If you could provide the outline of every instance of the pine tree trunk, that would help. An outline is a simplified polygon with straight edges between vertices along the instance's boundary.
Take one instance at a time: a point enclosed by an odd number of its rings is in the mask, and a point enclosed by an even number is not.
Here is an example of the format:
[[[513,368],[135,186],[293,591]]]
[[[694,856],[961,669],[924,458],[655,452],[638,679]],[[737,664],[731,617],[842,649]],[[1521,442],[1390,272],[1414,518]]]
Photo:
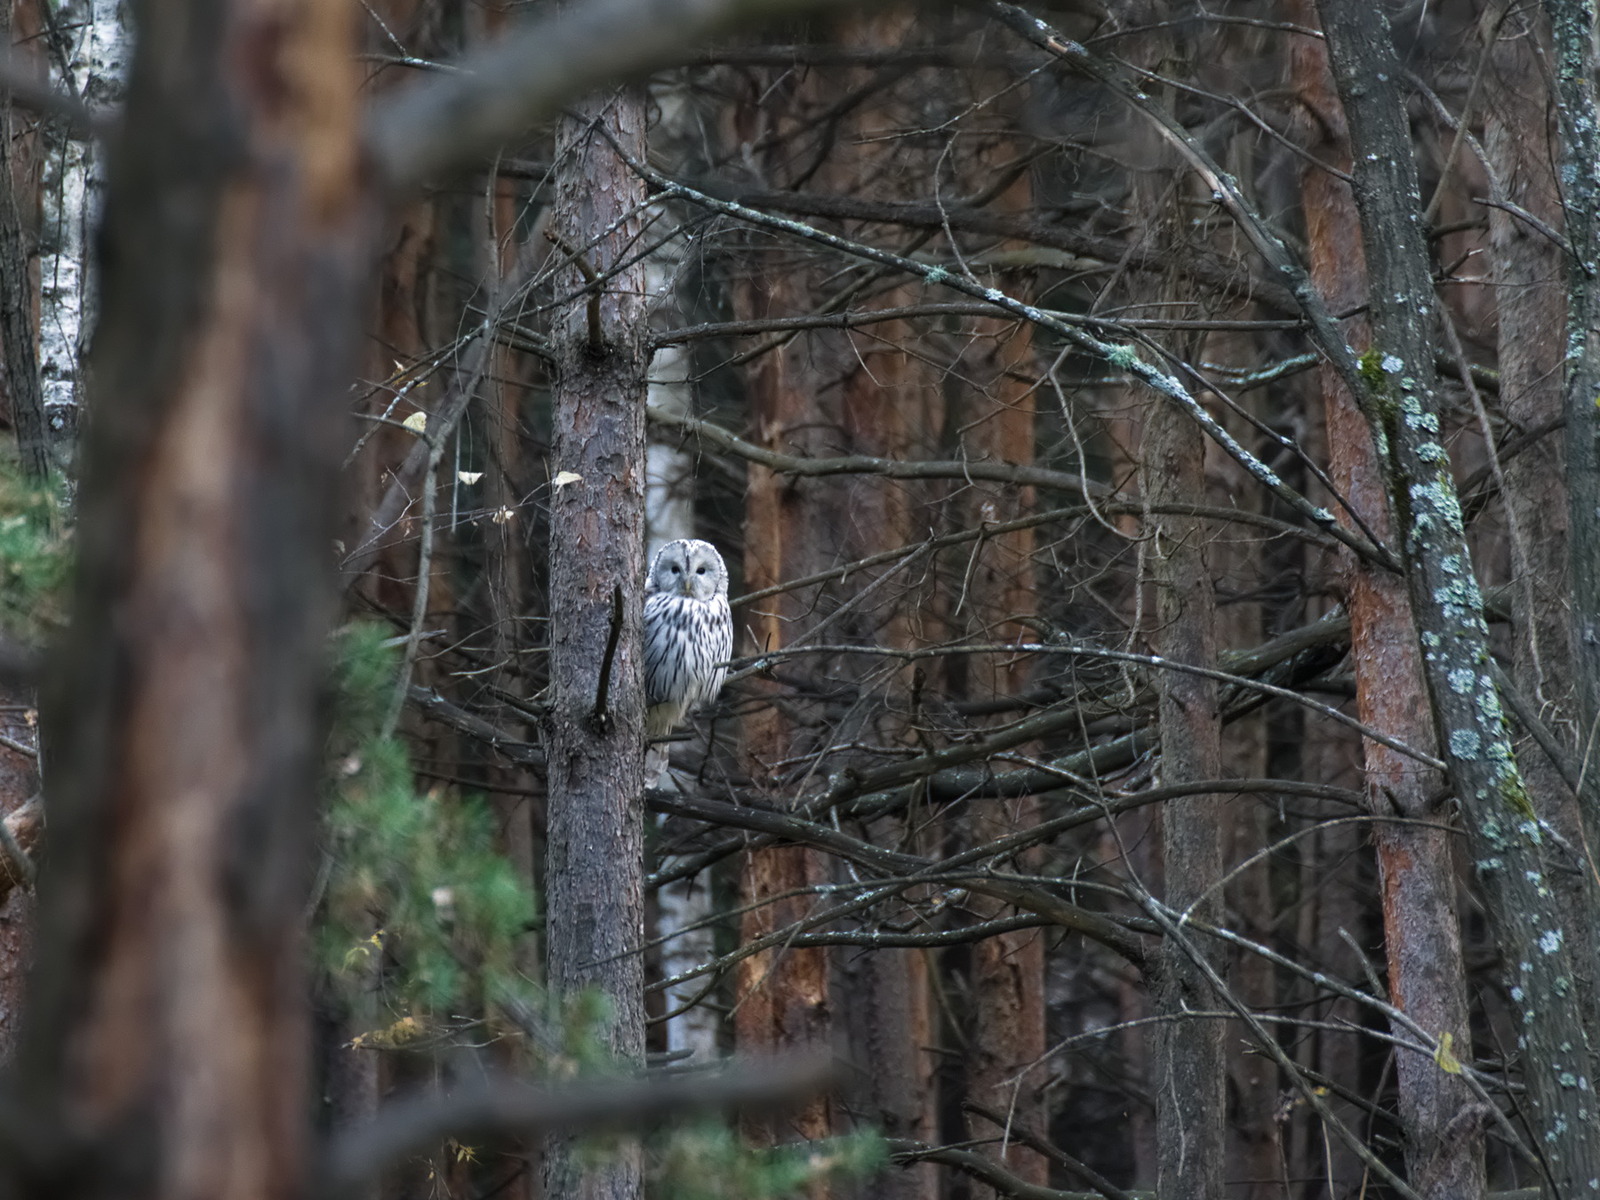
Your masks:
[[[632,88],[576,104],[557,130],[557,196],[551,226],[561,267],[558,289],[578,295],[559,316],[552,332],[556,369],[550,559],[550,703],[547,736],[547,983],[560,996],[595,987],[609,1003],[608,1047],[621,1064],[641,1064],[644,1051],[643,968],[643,705],[640,642],[644,538],[645,283],[642,263],[623,264],[641,231],[645,191],[601,129],[629,156],[644,158],[646,113],[642,89]],[[594,1200],[632,1200],[642,1189],[638,1144],[622,1144],[613,1159],[581,1168],[568,1141],[552,1140],[547,1149],[545,1194]]]
[[[1498,692],[1488,671],[1488,633],[1448,454],[1438,439],[1440,404],[1434,358],[1438,306],[1421,218],[1419,190],[1401,84],[1402,70],[1386,17],[1353,0],[1322,0],[1320,6],[1336,85],[1350,126],[1353,188],[1366,247],[1383,246],[1382,256],[1367,254],[1373,348],[1362,361],[1385,464],[1385,482],[1403,542],[1409,598],[1420,635],[1423,670],[1439,745],[1463,813],[1489,920],[1505,961],[1512,1003],[1522,1019],[1521,1044],[1528,1119],[1557,1192],[1576,1194],[1600,1178],[1600,1124],[1594,1121],[1592,1094],[1578,1083],[1595,1077],[1595,1062],[1583,1019],[1587,1001],[1577,993],[1578,963],[1587,968],[1595,954],[1564,921],[1551,879],[1564,865],[1532,802],[1510,743]]]
[[[1150,1076],[1157,1118],[1157,1193],[1165,1200],[1212,1200],[1221,1195],[1226,1137],[1224,1029],[1220,1022],[1190,1014],[1215,1008],[1219,1000],[1192,954],[1208,950],[1191,936],[1186,947],[1170,937],[1163,940],[1152,998],[1160,1021],[1153,1029]],[[1145,504],[1146,559],[1153,598],[1151,649],[1164,659],[1213,670],[1218,666],[1216,592],[1206,544],[1214,533],[1206,521],[1174,511],[1206,497],[1206,438],[1197,424],[1175,405],[1140,395],[1135,400],[1148,405],[1140,444],[1139,481]],[[1218,795],[1201,794],[1169,800],[1161,809],[1163,900],[1172,909],[1210,922],[1220,915],[1224,808]],[[1153,677],[1161,748],[1160,781],[1167,786],[1216,779],[1221,775],[1221,713],[1215,681],[1180,671],[1158,670]],[[1159,254],[1176,254],[1182,240],[1189,179],[1177,171],[1169,151],[1147,126],[1135,125],[1131,141],[1146,170],[1137,177],[1130,200],[1144,247]],[[1167,76],[1190,75],[1189,48],[1159,31],[1146,39],[1137,60]],[[1188,312],[1183,281],[1175,272],[1154,278],[1134,292],[1149,312]],[[1152,3],[1139,12],[1157,24],[1170,14],[1166,3]]]
[[[1391,1001],[1430,1032],[1451,1037],[1458,1050],[1470,1046],[1460,929],[1454,902],[1456,884],[1438,777],[1385,745],[1363,742],[1364,792],[1377,821],[1371,829],[1379,866]],[[1434,747],[1415,625],[1403,578],[1357,561],[1347,566],[1345,590],[1350,616],[1358,715],[1363,722],[1417,748]],[[1420,1054],[1399,1052],[1395,1062],[1409,1182],[1425,1200],[1469,1199],[1483,1193],[1484,1175],[1481,1122],[1468,1115],[1473,1098],[1464,1081]],[[1360,226],[1348,185],[1317,168],[1301,177],[1313,279],[1330,310],[1347,311],[1361,305],[1367,285]],[[1364,420],[1331,366],[1320,370],[1333,480],[1368,529],[1391,541],[1394,529],[1384,479]],[[1296,46],[1295,82],[1321,136],[1311,147],[1318,158],[1348,171],[1350,156],[1342,109],[1332,87],[1324,45],[1308,40]],[[1351,321],[1350,341],[1362,350],[1371,340],[1365,320]],[[1309,3],[1296,19],[1315,20]]]
[[[95,347],[95,416],[83,460],[74,630],[51,665],[45,718],[52,848],[41,890],[39,955],[16,1086],[48,1137],[7,1142],[7,1196],[112,1195],[176,1200],[283,1200],[303,1194],[308,1169],[307,1066],[302,930],[321,742],[316,720],[331,606],[330,517],[346,422],[341,418],[377,216],[358,175],[354,13],[336,4],[194,0],[140,5],[141,38],[115,145],[105,228],[104,321]]]

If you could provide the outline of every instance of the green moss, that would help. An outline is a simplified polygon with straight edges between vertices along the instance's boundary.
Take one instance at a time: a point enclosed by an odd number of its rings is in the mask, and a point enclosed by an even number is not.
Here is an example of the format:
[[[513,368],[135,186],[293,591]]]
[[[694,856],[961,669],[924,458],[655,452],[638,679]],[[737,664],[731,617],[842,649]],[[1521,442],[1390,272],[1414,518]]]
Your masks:
[[[1500,784],[1501,798],[1523,818],[1530,821],[1537,821],[1537,816],[1518,773],[1512,773],[1507,777],[1503,778]]]
[[[1130,346],[1117,346],[1108,353],[1107,357],[1110,363],[1124,370],[1131,370],[1141,363],[1138,355]]]
[[[1361,375],[1375,394],[1386,394],[1389,389],[1388,381],[1382,367],[1383,354],[1373,347],[1361,355],[1358,360],[1358,367]]]

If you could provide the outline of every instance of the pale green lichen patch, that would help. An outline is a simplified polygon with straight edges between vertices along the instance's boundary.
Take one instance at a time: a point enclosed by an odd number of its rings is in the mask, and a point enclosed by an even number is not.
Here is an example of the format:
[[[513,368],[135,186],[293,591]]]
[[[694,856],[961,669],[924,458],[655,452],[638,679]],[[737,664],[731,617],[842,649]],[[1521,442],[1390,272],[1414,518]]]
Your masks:
[[[1475,580],[1469,574],[1453,578],[1435,590],[1433,600],[1450,618],[1458,620],[1468,616],[1475,617],[1481,615],[1482,597]]]
[[[1110,363],[1124,370],[1133,370],[1140,362],[1139,356],[1131,347],[1123,346],[1117,346],[1108,353],[1107,358]]]
[[[1481,740],[1479,734],[1472,730],[1453,730],[1449,736],[1450,753],[1456,758],[1464,761],[1474,759],[1478,754],[1481,747]]]
[[[1478,699],[1480,722],[1489,723],[1498,728],[1503,724],[1504,716],[1497,692],[1489,676],[1485,675],[1479,677],[1479,699]]]
[[[1539,944],[1541,951],[1547,955],[1558,953],[1563,945],[1564,938],[1561,930],[1550,930],[1542,933]]]
[[[1409,495],[1413,510],[1417,512],[1428,511],[1459,528],[1461,524],[1461,512],[1454,488],[1438,481],[1423,483],[1410,484]]]
[[[1447,678],[1451,689],[1459,695],[1467,695],[1476,684],[1476,674],[1471,668],[1456,668],[1449,672]]]

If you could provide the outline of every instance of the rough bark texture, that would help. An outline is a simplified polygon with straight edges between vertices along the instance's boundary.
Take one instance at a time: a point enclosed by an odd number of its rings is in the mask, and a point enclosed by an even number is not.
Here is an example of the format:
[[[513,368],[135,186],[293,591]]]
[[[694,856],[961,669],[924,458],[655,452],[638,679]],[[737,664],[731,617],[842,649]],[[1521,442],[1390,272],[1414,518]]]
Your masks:
[[[642,662],[639,648],[643,570],[645,367],[644,269],[638,261],[611,275],[632,252],[642,223],[643,187],[600,131],[602,127],[631,157],[644,157],[646,112],[642,90],[631,89],[581,102],[562,120],[557,139],[558,189],[552,224],[560,256],[579,255],[588,270],[569,262],[560,273],[564,288],[577,293],[552,330],[557,360],[553,472],[577,476],[553,490],[550,529],[550,714],[547,728],[547,982],[559,995],[596,987],[610,1002],[609,1047],[622,1063],[639,1063],[644,1053],[643,966],[643,731]],[[580,1170],[568,1143],[556,1141],[547,1150],[546,1195],[621,1200],[639,1195],[641,1163],[637,1146],[621,1145],[614,1159]],[[603,279],[597,301],[584,285],[595,275]]]
[[[3,384],[24,473],[41,479],[49,472],[48,435],[40,377],[36,320],[36,205],[24,203],[24,197],[36,193],[36,188],[26,186],[33,174],[25,155],[20,163],[15,148],[28,145],[32,139],[17,139],[13,124],[13,108],[9,91],[0,90],[0,366],[4,367]],[[13,55],[13,0],[0,0],[0,50]]]
[[[18,877],[8,855],[0,854],[0,1062],[11,1062],[19,1042],[32,941],[34,897]],[[42,849],[43,817],[37,760],[10,747],[0,747],[0,815],[20,846],[32,855]],[[30,691],[0,682],[0,733],[21,746],[37,745],[37,715]]]
[[[338,4],[198,1],[141,5],[142,34],[114,159],[105,234],[104,319],[96,351],[97,400],[82,482],[74,635],[47,673],[52,859],[41,893],[39,956],[19,1079],[27,1110],[55,1135],[8,1143],[9,1195],[113,1195],[198,1200],[253,1200],[300,1195],[306,1179],[306,1045],[301,936],[318,743],[315,721],[331,595],[325,570],[346,385],[373,216],[358,185],[353,14]]]
[[[1507,423],[1500,450],[1508,537],[1514,637],[1511,676],[1522,697],[1570,761],[1590,760],[1573,666],[1583,660],[1573,652],[1571,511],[1565,445],[1559,429],[1565,401],[1564,360],[1567,293],[1564,255],[1552,236],[1502,208],[1490,207],[1489,267],[1495,287],[1500,409]],[[1548,56],[1548,27],[1537,9],[1494,4],[1480,24],[1489,39],[1484,146],[1500,201],[1514,205],[1550,230],[1560,231],[1565,221],[1556,180],[1556,126],[1542,63]],[[1581,804],[1556,762],[1526,734],[1518,750],[1533,806],[1571,846],[1586,843]],[[1554,880],[1575,948],[1594,945],[1596,891],[1593,870],[1562,872]],[[1597,958],[1592,953],[1575,959],[1579,994],[1595,998]],[[1600,1003],[1590,1002],[1586,1019],[1591,1040],[1600,1032]],[[1592,800],[1599,795],[1593,769],[1582,773]],[[1505,443],[1529,438],[1532,444],[1507,456]],[[1585,525],[1600,525],[1600,512],[1589,510]]]
[[[734,1022],[738,1047],[753,1050],[787,1050],[827,1043],[830,1025],[828,952],[824,949],[776,947],[744,959],[736,968]],[[745,535],[745,584],[752,591],[810,571],[811,554],[799,518],[805,493],[777,473],[752,465],[748,475]],[[807,891],[824,880],[821,855],[808,847],[761,848],[747,855],[740,869],[739,892],[743,902],[756,905],[740,917],[740,941],[756,940],[809,913],[815,901]],[[811,424],[810,398],[784,371],[786,355],[768,355],[751,381],[753,416],[761,441],[776,448],[791,446],[791,432]],[[754,777],[767,780],[774,765],[789,755],[792,732],[785,714],[775,703],[751,712],[741,724],[742,751]],[[793,593],[774,598],[742,619],[758,651],[787,645],[793,618],[803,610]],[[832,1103],[821,1097],[794,1115],[781,1132],[816,1138],[832,1131]],[[769,292],[753,286],[744,302],[764,307],[773,300]],[[779,1129],[751,1130],[765,1140],[781,1140]]]
[[[1169,940],[1163,946],[1156,1008],[1168,1020],[1157,1028],[1151,1082],[1156,1091],[1158,1154],[1157,1193],[1166,1200],[1210,1200],[1220,1194],[1225,1128],[1223,1026],[1217,1021],[1186,1019],[1187,1012],[1212,1008],[1217,1002],[1201,971],[1183,949]],[[1217,655],[1214,587],[1206,562],[1204,522],[1178,517],[1152,520],[1155,540],[1150,559],[1156,598],[1155,652],[1171,660],[1214,669]],[[1208,922],[1220,912],[1222,813],[1220,797],[1201,795],[1168,801],[1161,817],[1166,904]],[[1220,777],[1220,722],[1216,683],[1178,671],[1158,674],[1162,782],[1169,785]],[[1143,438],[1143,488],[1153,507],[1204,493],[1204,442],[1200,431],[1177,407],[1158,402],[1150,411]]]
[[[970,1100],[1008,1115],[1016,1125],[1035,1131],[1049,1126],[1039,1095],[1046,1081],[1045,934],[1029,929],[995,935],[973,946],[971,968],[974,1007],[967,1091]],[[1035,360],[1030,326],[990,318],[978,321],[965,356],[959,424],[966,453],[977,459],[1029,465],[1034,462],[1035,388],[1027,381]],[[1005,644],[1029,639],[1027,621],[1039,608],[1033,569],[1034,529],[1023,528],[984,537],[969,557],[960,601],[968,621],[951,625],[980,642]],[[966,694],[978,701],[1012,697],[1030,684],[1029,664],[1018,655],[981,655],[966,662]],[[962,494],[968,524],[976,526],[1011,523],[1034,510],[1034,489],[976,483]],[[977,845],[1039,822],[1042,807],[1035,796],[976,807],[971,820],[971,840]],[[1012,1138],[989,1152],[1019,1179],[1042,1186],[1050,1181],[1046,1157]],[[1003,168],[1008,145],[997,145],[966,167],[967,188],[975,190]],[[997,199],[995,209],[1012,214],[1029,209],[1030,181],[1026,175]],[[996,282],[1009,294],[1026,296],[1028,279],[1014,272],[999,275]],[[998,916],[1005,906],[977,897],[973,911]],[[987,1120],[968,1120],[974,1136],[992,1137],[996,1132]],[[1038,869],[1038,854],[1021,856],[1013,868],[1031,873]],[[993,1190],[976,1184],[974,1197],[993,1196]]]
[[[1390,1000],[1432,1034],[1451,1036],[1456,1047],[1470,1046],[1461,941],[1454,900],[1456,885],[1438,775],[1385,745],[1363,741],[1364,794],[1377,821],[1372,828],[1381,885]],[[1343,589],[1350,617],[1358,715],[1363,722],[1412,746],[1431,751],[1434,744],[1415,625],[1403,578],[1361,563],[1347,563]],[[1463,1078],[1443,1071],[1426,1055],[1399,1051],[1395,1063],[1409,1183],[1424,1200],[1465,1200],[1482,1194],[1484,1179],[1481,1121],[1467,1116],[1474,1099]],[[1312,279],[1333,312],[1359,308],[1368,289],[1360,225],[1348,184],[1315,167],[1301,175]],[[1386,483],[1366,422],[1334,370],[1326,364],[1320,370],[1333,483],[1367,528],[1389,541],[1394,534]],[[1321,43],[1306,39],[1296,47],[1296,87],[1311,119],[1310,148],[1320,160],[1349,171],[1348,132]],[[1363,351],[1371,341],[1366,322],[1358,317],[1348,326],[1351,343]],[[1296,19],[1315,21],[1310,3],[1302,4]]]
[[[1324,0],[1320,6],[1336,82],[1350,127],[1355,200],[1360,211],[1365,245],[1383,245],[1385,254],[1367,259],[1374,348],[1362,359],[1386,460],[1387,483],[1404,544],[1407,578],[1438,739],[1464,814],[1491,924],[1506,960],[1512,999],[1524,1021],[1520,1039],[1529,1117],[1553,1183],[1561,1195],[1600,1194],[1600,1131],[1589,1081],[1596,1076],[1576,986],[1575,955],[1590,955],[1565,923],[1550,880],[1558,853],[1534,809],[1515,759],[1495,686],[1488,672],[1488,637],[1448,455],[1438,439],[1440,409],[1433,358],[1437,305],[1420,214],[1421,203],[1401,87],[1402,72],[1386,20],[1352,0]]]
[[[1222,1023],[1187,1015],[1217,1007],[1217,998],[1191,953],[1171,938],[1161,948],[1153,1005],[1162,1021],[1154,1027],[1150,1068],[1157,1120],[1156,1192],[1166,1200],[1212,1200],[1221,1194],[1226,1143],[1226,1065]],[[1163,658],[1208,669],[1218,666],[1216,591],[1206,543],[1213,534],[1207,522],[1171,511],[1206,494],[1206,438],[1194,421],[1177,406],[1158,399],[1148,403],[1139,452],[1140,489],[1149,507],[1146,556],[1153,596],[1151,649]],[[1160,818],[1165,903],[1210,922],[1222,912],[1221,880],[1224,808],[1218,795],[1196,795],[1167,801]],[[1220,713],[1217,682],[1193,674],[1158,670],[1154,676],[1161,747],[1160,780],[1171,786],[1221,776]],[[1146,247],[1173,256],[1186,233],[1184,200],[1190,186],[1153,130],[1137,125],[1133,141],[1145,171],[1134,185],[1132,199]],[[1189,47],[1177,47],[1165,32],[1153,35],[1144,46],[1145,65],[1167,76],[1190,77]],[[1174,273],[1153,279],[1142,295],[1150,312],[1178,315],[1188,311],[1183,281]],[[1158,25],[1172,13],[1160,2],[1136,8],[1137,16]]]
[[[1592,877],[1596,847],[1600,847],[1600,787],[1593,766],[1600,741],[1600,402],[1600,220],[1600,100],[1597,96],[1596,8],[1587,0],[1546,0],[1542,8],[1548,18],[1556,72],[1555,101],[1557,122],[1564,139],[1558,161],[1564,232],[1573,253],[1567,257],[1567,303],[1562,412],[1564,423],[1564,472],[1569,516],[1568,547],[1571,669],[1574,686],[1575,748],[1585,783],[1578,796],[1579,818]],[[1589,943],[1578,946],[1577,972],[1589,984],[1586,1017],[1592,1038],[1600,1027],[1600,1001],[1593,984],[1600,975],[1600,953],[1593,943],[1592,928]],[[1595,920],[1594,891],[1589,890],[1590,918]]]
[[[1600,101],[1597,96],[1596,8],[1589,0],[1545,0],[1556,67],[1557,117],[1563,138],[1560,173],[1566,237],[1574,252],[1567,265],[1568,299],[1564,402],[1566,475],[1570,519],[1571,643],[1578,700],[1578,749],[1585,761],[1593,762],[1600,722],[1600,516],[1600,391],[1600,208]],[[1593,786],[1584,789],[1582,816],[1590,847],[1600,846],[1600,801]]]

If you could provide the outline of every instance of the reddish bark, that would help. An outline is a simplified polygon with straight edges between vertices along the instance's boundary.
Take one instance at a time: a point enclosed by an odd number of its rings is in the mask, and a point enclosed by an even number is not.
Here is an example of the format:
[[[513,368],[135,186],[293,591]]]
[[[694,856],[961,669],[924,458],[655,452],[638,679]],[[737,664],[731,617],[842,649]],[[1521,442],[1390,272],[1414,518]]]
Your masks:
[[[59,1133],[11,1158],[13,1195],[59,1195],[66,1179],[128,1195],[193,1200],[262,1200],[300,1195],[306,1181],[306,1044],[300,932],[318,744],[314,720],[329,610],[326,563],[344,390],[375,214],[359,183],[353,14],[341,5],[194,2],[146,6],[120,137],[112,152],[102,324],[96,346],[94,410],[80,502],[80,553],[74,635],[51,668],[46,718],[52,824],[51,869],[41,895],[39,961],[20,1069],[29,1108]]]
[[[1462,956],[1449,842],[1438,808],[1441,778],[1390,748],[1364,739],[1365,791],[1375,821],[1372,835],[1378,858],[1391,999],[1425,1029],[1469,1046]],[[1359,719],[1409,745],[1427,749],[1435,742],[1411,607],[1403,578],[1352,562],[1345,569]],[[1473,1102],[1464,1082],[1421,1055],[1401,1051],[1396,1059],[1409,1182],[1427,1200],[1477,1196],[1484,1187],[1481,1135],[1475,1122],[1456,1120]],[[1333,312],[1362,304],[1367,285],[1360,225],[1348,186],[1326,172],[1311,169],[1301,177],[1312,278]],[[1320,373],[1333,481],[1353,511],[1382,539],[1393,534],[1386,485],[1367,424],[1331,367]],[[1296,43],[1294,67],[1297,92],[1311,118],[1313,152],[1336,166],[1349,167],[1349,148],[1342,110],[1332,86],[1323,42],[1303,38]],[[1360,349],[1370,338],[1363,319],[1350,322],[1349,340]],[[1299,3],[1295,20],[1316,21],[1310,3]]]
[[[1044,989],[1046,937],[1038,930],[1021,930],[984,939],[972,948],[973,1025],[967,1064],[967,1097],[1033,1131],[1048,1128],[1048,1115],[1040,1101],[1046,1036]],[[1030,327],[1010,320],[977,319],[963,364],[965,382],[960,424],[964,454],[973,459],[1025,464],[1033,463],[1036,389],[1030,379],[1036,368]],[[981,642],[1003,643],[1032,637],[1026,621],[1038,612],[1033,564],[1035,530],[1026,528],[984,536],[967,557],[959,587],[966,634]],[[988,700],[1014,695],[1030,684],[1030,664],[1025,656],[998,654],[965,658],[964,694],[971,700]],[[964,519],[970,527],[1012,522],[1034,510],[1033,488],[976,483],[962,492]],[[968,826],[975,845],[1039,823],[1039,800],[1030,797],[1004,803],[978,803]],[[1013,1140],[992,1151],[1018,1179],[1041,1186],[1050,1180],[1046,1157]],[[1008,164],[997,161],[1009,145],[995,142],[968,161],[963,187],[969,194],[981,191],[994,172]],[[1004,213],[1026,212],[1032,199],[1030,180],[1025,174],[998,198],[993,208]],[[1013,271],[997,281],[1008,294],[1026,295],[1028,279]],[[999,916],[1005,906],[974,896],[972,910],[983,916]],[[995,1134],[987,1122],[969,1120],[975,1137]],[[975,1181],[974,1197],[993,1196],[994,1190]],[[1018,864],[1024,871],[1037,864],[1039,855],[1031,853]]]

